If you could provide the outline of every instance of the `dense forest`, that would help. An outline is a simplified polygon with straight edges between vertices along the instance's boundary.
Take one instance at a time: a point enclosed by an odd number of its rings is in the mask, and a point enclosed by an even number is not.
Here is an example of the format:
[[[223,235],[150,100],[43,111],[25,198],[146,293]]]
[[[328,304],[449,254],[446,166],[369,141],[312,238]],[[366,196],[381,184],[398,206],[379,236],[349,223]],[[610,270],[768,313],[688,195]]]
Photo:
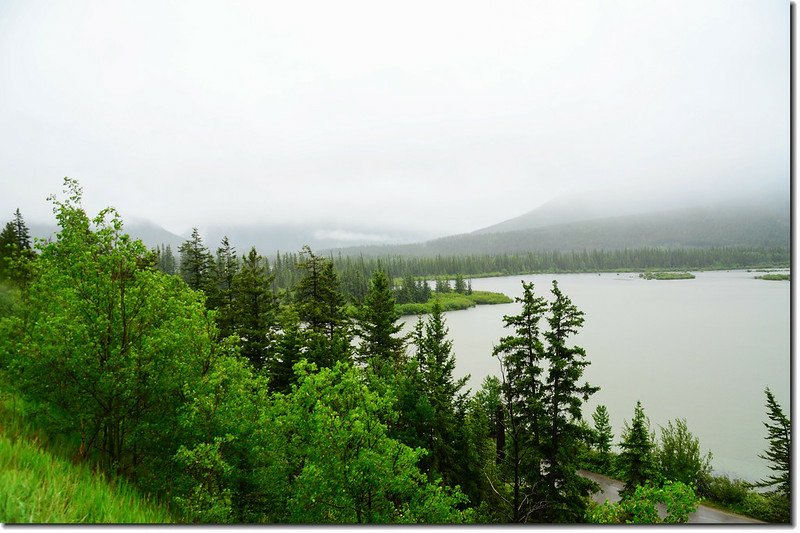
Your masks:
[[[582,378],[591,356],[571,340],[585,322],[583,314],[553,281],[548,301],[533,284],[523,283],[520,314],[503,317],[507,333],[487,356],[499,359],[502,375],[487,378],[477,392],[465,389],[466,378],[454,376],[455,356],[438,294],[470,292],[469,276],[540,271],[578,271],[610,269],[748,267],[789,261],[784,249],[726,248],[679,250],[652,249],[459,257],[373,259],[319,255],[306,247],[297,254],[283,253],[270,262],[253,248],[241,256],[225,239],[213,254],[196,231],[176,252],[167,247],[151,250],[125,234],[120,216],[111,208],[90,219],[81,205],[82,192],[76,181],[66,180],[65,198],[51,198],[60,230],[54,240],[33,246],[19,210],[0,235],[0,384],[5,415],[17,401],[42,433],[64,437],[76,461],[130,485],[167,508],[171,522],[196,523],[684,523],[702,497],[767,521],[786,522],[790,519],[790,434],[788,418],[766,389],[768,440],[764,456],[776,473],[759,485],[767,491],[711,474],[709,457],[680,418],[654,436],[641,403],[636,405],[622,435],[613,436],[605,407],[599,406],[588,423],[581,407],[604,384],[589,384]],[[582,470],[609,474],[626,482],[620,503],[598,505],[589,497],[595,486]],[[396,303],[434,299],[433,307],[408,336],[401,335]],[[440,277],[433,290],[417,277]],[[6,512],[4,522],[21,515]]]
[[[520,274],[624,271],[637,272],[652,270],[703,270],[788,267],[790,258],[789,248],[739,247],[712,247],[708,248],[642,248],[638,249],[531,252],[501,255],[464,255],[421,257],[409,257],[394,255],[380,257],[344,255],[340,252],[325,255],[332,263],[340,281],[342,291],[350,298],[359,303],[366,297],[372,272],[383,270],[389,278],[398,303],[425,301],[408,296],[413,293],[427,290],[421,283],[422,279],[448,281],[455,288],[457,278],[515,275]],[[182,275],[181,265],[190,265],[197,255],[218,270],[226,261],[241,262],[233,247],[224,239],[214,254],[205,244],[199,232],[195,228],[190,239],[175,251],[168,245],[156,247],[157,260],[156,265],[162,272]],[[291,289],[303,276],[301,253],[279,252],[271,258],[263,257],[259,259],[270,276],[273,292]],[[414,283],[420,286],[416,289],[412,288]]]

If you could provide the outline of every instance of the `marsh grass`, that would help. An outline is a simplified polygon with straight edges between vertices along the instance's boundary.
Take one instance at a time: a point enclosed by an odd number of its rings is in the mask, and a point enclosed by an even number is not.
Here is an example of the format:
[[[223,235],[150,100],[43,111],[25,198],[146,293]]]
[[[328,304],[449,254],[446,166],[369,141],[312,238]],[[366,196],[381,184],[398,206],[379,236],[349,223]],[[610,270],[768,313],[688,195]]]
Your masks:
[[[639,277],[648,280],[672,280],[695,279],[695,275],[691,273],[687,272],[644,272],[639,275]]]
[[[512,299],[506,295],[501,293],[486,291],[473,291],[470,295],[452,292],[435,294],[426,303],[412,303],[398,304],[396,307],[400,315],[405,315],[426,314],[432,312],[434,301],[438,298],[443,311],[461,310],[480,305],[490,305],[512,303]]]

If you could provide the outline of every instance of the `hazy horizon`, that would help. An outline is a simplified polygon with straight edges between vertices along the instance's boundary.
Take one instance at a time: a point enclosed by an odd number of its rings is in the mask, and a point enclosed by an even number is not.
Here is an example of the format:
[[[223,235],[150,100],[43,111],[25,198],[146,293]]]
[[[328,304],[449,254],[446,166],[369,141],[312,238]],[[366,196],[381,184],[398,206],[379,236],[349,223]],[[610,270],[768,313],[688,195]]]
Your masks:
[[[316,226],[334,236],[386,242],[404,235],[414,239],[470,232],[522,214],[559,196],[596,191],[651,191],[655,198],[670,192],[690,203],[727,195],[789,189],[789,3],[775,1],[660,1],[509,2],[501,6],[478,2],[404,3],[402,9],[365,2],[262,4],[119,2],[3,2],[0,12],[0,219],[9,218],[17,206],[31,223],[53,221],[46,196],[60,193],[64,175],[77,179],[83,187],[89,212],[113,205],[129,219],[147,219],[179,235],[194,226],[275,224]]]

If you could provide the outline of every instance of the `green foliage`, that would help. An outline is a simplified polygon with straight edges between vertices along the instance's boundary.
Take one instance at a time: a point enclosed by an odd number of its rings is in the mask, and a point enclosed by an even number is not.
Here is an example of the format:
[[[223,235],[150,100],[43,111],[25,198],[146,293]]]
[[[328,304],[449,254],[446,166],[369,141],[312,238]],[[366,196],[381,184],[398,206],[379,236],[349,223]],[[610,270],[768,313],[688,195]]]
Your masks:
[[[220,347],[207,372],[198,379],[184,383],[183,393],[185,400],[179,412],[176,440],[180,445],[172,458],[174,462],[164,469],[171,473],[173,496],[186,521],[195,523],[260,522],[266,520],[256,481],[253,452],[262,442],[260,436],[265,427],[265,416],[271,405],[266,379],[235,353],[236,339],[228,337]]]
[[[696,511],[699,500],[691,487],[680,482],[673,482],[667,481],[661,488],[648,484],[638,486],[618,503],[611,503],[607,501],[602,505],[593,505],[588,507],[585,518],[587,522],[598,524],[678,524],[687,522],[690,514]],[[666,516],[662,519],[659,514],[658,504],[664,505]]]
[[[700,493],[706,499],[705,504],[719,507],[766,522],[787,522],[786,511],[786,499],[775,493],[763,494],[752,490],[752,484],[738,479],[731,479],[727,476],[717,476],[710,475],[704,476],[699,486]]]
[[[0,322],[0,353],[18,388],[27,396],[42,402],[56,431],[81,435],[81,455],[96,451],[106,471],[133,474],[148,461],[154,463],[167,458],[173,443],[174,424],[183,382],[197,380],[213,358],[215,329],[212,318],[206,314],[201,296],[187,288],[181,280],[153,270],[152,256],[139,241],[132,241],[123,232],[119,216],[112,210],[103,210],[92,222],[97,231],[90,230],[90,220],[80,206],[80,189],[74,181],[66,180],[68,199],[62,202],[54,200],[56,216],[62,228],[55,241],[42,246],[39,258],[34,262],[32,279],[25,291],[17,314]]]
[[[339,363],[333,367],[316,372],[315,366],[301,361],[296,367],[299,382],[290,395],[277,395],[270,420],[265,423],[260,448],[260,483],[271,520],[302,523],[460,523],[470,516],[455,507],[466,500],[459,491],[429,483],[415,465],[424,450],[410,448],[387,436],[386,422],[394,418],[391,398],[379,396],[367,388],[358,369]]]
[[[688,272],[647,272],[639,274],[639,277],[648,280],[674,280],[691,279],[695,279],[695,275]]]
[[[661,428],[661,438],[660,445],[656,451],[656,455],[660,466],[662,477],[667,480],[678,481],[691,486],[698,486],[700,480],[709,475],[711,471],[711,452],[701,455],[699,439],[693,436],[687,427],[685,419],[676,419],[674,426],[671,420],[667,426]]]

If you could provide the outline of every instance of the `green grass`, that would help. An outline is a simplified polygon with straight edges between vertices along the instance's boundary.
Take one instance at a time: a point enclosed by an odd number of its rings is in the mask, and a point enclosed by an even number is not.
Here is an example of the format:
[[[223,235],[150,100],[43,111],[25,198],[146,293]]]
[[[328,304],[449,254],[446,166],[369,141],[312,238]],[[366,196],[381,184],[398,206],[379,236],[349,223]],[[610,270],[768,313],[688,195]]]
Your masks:
[[[756,276],[753,278],[758,279],[772,281],[790,281],[790,274],[775,273],[773,274],[765,274],[760,276]]]
[[[691,273],[687,272],[646,272],[640,274],[639,277],[648,280],[672,280],[691,279],[695,279],[695,275]]]
[[[461,310],[480,305],[489,305],[510,303],[514,301],[505,294],[495,292],[483,291],[474,291],[470,295],[455,293],[456,292],[435,294],[425,303],[412,303],[398,304],[396,307],[399,314],[406,315],[426,314],[432,312],[434,303],[437,297],[444,311]]]
[[[50,443],[27,422],[18,408],[21,402],[11,394],[0,395],[0,523],[56,523],[61,524],[84,523],[140,524],[149,523],[168,523],[174,521],[166,509],[145,497],[124,480],[112,479],[93,471],[86,463],[77,463],[67,457],[66,451]]]

